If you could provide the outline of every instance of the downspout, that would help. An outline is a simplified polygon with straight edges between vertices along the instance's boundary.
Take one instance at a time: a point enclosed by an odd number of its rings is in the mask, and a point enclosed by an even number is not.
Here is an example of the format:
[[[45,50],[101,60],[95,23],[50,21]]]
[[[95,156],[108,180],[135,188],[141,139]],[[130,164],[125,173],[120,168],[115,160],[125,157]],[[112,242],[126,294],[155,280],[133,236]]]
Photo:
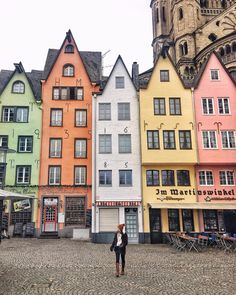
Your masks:
[[[97,111],[97,95],[95,94],[93,94],[92,99],[93,97],[92,104],[92,112],[93,116],[92,125],[92,184],[93,182],[92,189],[92,238],[93,242],[96,242],[96,236],[95,238],[96,232],[96,131]]]

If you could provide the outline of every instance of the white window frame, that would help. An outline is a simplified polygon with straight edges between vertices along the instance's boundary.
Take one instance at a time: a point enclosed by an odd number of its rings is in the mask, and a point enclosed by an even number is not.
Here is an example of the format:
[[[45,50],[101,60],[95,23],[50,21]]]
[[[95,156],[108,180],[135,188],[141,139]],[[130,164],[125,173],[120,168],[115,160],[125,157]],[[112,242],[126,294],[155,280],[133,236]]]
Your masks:
[[[52,158],[61,158],[62,156],[62,139],[60,138],[50,138],[50,142],[49,145],[50,143],[49,154],[50,152],[49,157]],[[52,154],[52,144],[54,140],[54,154]],[[57,143],[60,142],[60,144]]]
[[[222,149],[226,149],[226,150],[230,149],[228,150],[236,149],[236,134],[235,130],[221,130],[221,135]],[[234,141],[235,147],[229,147],[229,132],[233,132],[234,137]],[[228,147],[224,147],[223,144],[223,132],[226,132],[227,134],[227,143]]]
[[[214,130],[202,130],[202,145],[203,149],[211,150],[215,150],[218,149],[218,145],[216,131]],[[204,139],[203,132],[207,132],[208,134],[208,139],[210,143],[210,132],[214,132],[215,136],[216,147],[205,147],[204,144]]]
[[[202,97],[202,114],[205,115],[214,115],[215,113],[214,102],[214,98],[212,97]],[[208,101],[207,102],[207,113],[204,113],[203,99],[204,100]],[[212,100],[213,112],[211,113],[209,113],[209,100]]]
[[[119,134],[118,137],[118,150],[120,154],[128,154],[132,153],[132,145],[131,134]],[[129,150],[128,151],[124,151],[124,146],[126,150],[127,148],[128,146],[129,148]],[[128,141],[129,145],[129,146],[127,145],[126,144]],[[125,145],[121,144],[124,143],[125,140],[125,144]],[[123,138],[124,140],[123,142],[122,142]]]
[[[48,170],[49,175],[48,179],[49,185],[60,185],[61,183],[61,166],[50,166]],[[53,169],[53,179],[50,178],[50,173],[51,171],[49,170]],[[57,174],[59,171],[59,180],[57,183],[56,179],[57,181]],[[52,180],[54,181],[51,181]]]
[[[219,173],[219,179],[221,180],[220,174],[223,173],[225,174],[225,178],[226,182],[225,184],[221,184],[221,181],[220,184],[222,186],[235,186],[235,182],[234,171],[232,170],[220,170]],[[233,184],[229,184],[228,182],[229,182],[228,176],[227,174],[228,172],[232,173],[233,177]]]
[[[87,127],[87,110],[85,109],[76,109],[75,118],[75,127]],[[84,119],[85,117],[85,121]]]
[[[75,141],[75,148],[74,157],[77,158],[87,158],[87,139],[83,138],[76,138]],[[84,147],[84,143],[85,145],[85,150]],[[78,151],[77,149],[78,146]]]
[[[74,184],[77,185],[86,185],[87,181],[87,167],[85,166],[75,166],[74,171]],[[77,174],[78,172],[78,176]]]
[[[31,166],[18,166],[16,169],[16,183],[19,184],[30,184],[31,172]],[[23,169],[22,173],[23,172],[22,182],[20,182],[18,181],[19,173],[19,169]],[[29,172],[29,181],[25,181],[26,173],[26,169],[29,169],[28,174]]]
[[[63,110],[61,109],[52,109],[51,112],[50,125],[53,127],[59,127],[63,126]],[[55,115],[55,119],[53,119],[53,112]],[[60,118],[60,121],[57,119]],[[60,124],[57,123],[60,122]]]
[[[220,74],[219,69],[210,69],[210,80],[213,81],[220,81]],[[217,71],[218,75],[218,79],[212,79],[212,73],[213,71]]]
[[[199,171],[198,172],[198,177],[199,185],[202,186],[214,186],[214,175],[212,171],[210,170],[201,170]],[[207,172],[210,172],[212,175],[212,182],[213,182],[212,184],[208,184],[207,179]],[[204,172],[205,184],[201,184],[200,181],[200,172]]]
[[[218,102],[217,100],[218,106],[218,113],[220,116],[225,115],[231,115],[231,113],[230,102],[229,97],[218,97]],[[225,99],[227,99],[228,105],[229,113],[225,113],[225,107],[224,103],[222,103],[223,109],[223,113],[221,114],[219,110],[219,100],[222,100],[224,102]]]
[[[19,136],[18,143],[18,153],[32,153],[33,151],[33,137],[31,136]],[[20,150],[20,144],[22,139],[24,139],[24,150]],[[29,140],[31,141],[30,144],[31,144],[31,148],[30,151],[27,151],[27,144]]]

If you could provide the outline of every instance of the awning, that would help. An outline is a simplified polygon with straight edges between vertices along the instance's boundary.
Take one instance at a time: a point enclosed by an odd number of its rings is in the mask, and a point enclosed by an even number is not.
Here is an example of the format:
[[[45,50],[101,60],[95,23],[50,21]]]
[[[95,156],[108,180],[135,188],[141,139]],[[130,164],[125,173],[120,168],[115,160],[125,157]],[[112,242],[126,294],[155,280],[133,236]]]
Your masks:
[[[223,203],[203,202],[199,202],[197,203],[151,203],[147,204],[152,208],[163,209],[187,209],[209,209],[228,210],[236,210],[236,202],[234,203]]]
[[[13,192],[11,192],[3,190],[0,189],[0,200],[13,200],[17,199],[15,200],[22,199],[27,199],[31,198],[29,199],[35,198],[34,196],[30,196],[17,193]]]

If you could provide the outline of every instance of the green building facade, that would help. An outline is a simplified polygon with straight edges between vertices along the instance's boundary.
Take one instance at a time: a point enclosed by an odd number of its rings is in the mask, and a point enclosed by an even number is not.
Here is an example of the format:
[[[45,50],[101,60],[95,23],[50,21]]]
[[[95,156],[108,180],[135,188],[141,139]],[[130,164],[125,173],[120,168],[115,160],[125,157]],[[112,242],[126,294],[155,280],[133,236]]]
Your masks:
[[[0,167],[0,183],[4,181],[3,185],[6,190],[32,196],[36,198],[23,204],[16,201],[8,204],[6,212],[10,213],[10,224],[21,223],[25,224],[28,222],[36,222],[37,214],[37,205],[38,189],[40,166],[40,148],[41,126],[42,111],[41,104],[41,80],[42,72],[34,70],[28,73],[25,72],[21,63],[15,65],[15,71],[0,71],[0,113],[1,117],[0,126],[0,147],[7,148],[15,150],[15,153],[7,153],[7,165],[4,173],[3,167]]]

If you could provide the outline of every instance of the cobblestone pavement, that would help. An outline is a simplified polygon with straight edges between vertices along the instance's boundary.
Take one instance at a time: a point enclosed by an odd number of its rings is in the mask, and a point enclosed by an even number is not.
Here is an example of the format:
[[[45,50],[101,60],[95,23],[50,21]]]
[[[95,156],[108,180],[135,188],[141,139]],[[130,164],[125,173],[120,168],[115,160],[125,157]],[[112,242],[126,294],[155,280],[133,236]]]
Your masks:
[[[110,252],[109,245],[103,245],[74,241],[67,239],[54,240],[20,239],[4,240],[0,246],[0,295],[43,294],[89,294],[105,295],[110,294],[134,294],[138,295],[145,294],[173,294],[178,295],[189,294],[233,294],[236,287],[236,255],[232,253],[226,253],[212,248],[203,253],[178,252],[166,245],[129,245],[127,251],[127,275],[117,278],[115,277],[114,254]]]

